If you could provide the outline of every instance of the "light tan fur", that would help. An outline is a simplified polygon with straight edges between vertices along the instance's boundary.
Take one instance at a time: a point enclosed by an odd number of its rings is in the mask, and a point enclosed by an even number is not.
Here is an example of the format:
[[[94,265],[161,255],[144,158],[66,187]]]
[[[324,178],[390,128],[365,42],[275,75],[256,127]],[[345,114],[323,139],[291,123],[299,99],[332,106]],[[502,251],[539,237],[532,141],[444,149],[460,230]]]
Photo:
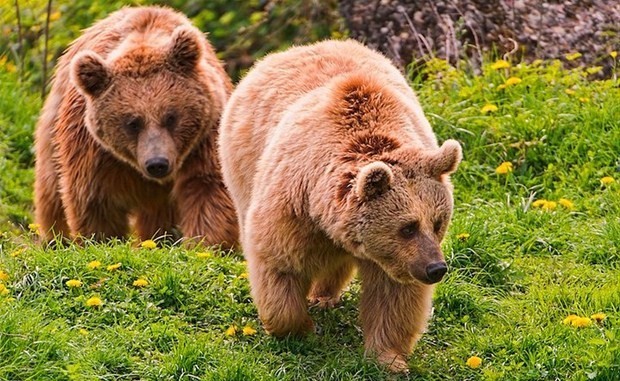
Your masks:
[[[185,16],[166,7],[125,8],[110,15],[83,32],[59,60],[54,80],[36,129],[35,219],[45,240],[51,240],[55,235],[92,237],[99,239],[125,236],[129,231],[130,216],[134,217],[136,231],[142,240],[172,232],[177,225],[188,240],[227,247],[234,245],[238,239],[238,227],[233,205],[223,183],[216,148],[219,119],[233,86],[206,38]],[[167,162],[157,175],[153,168],[153,158]]]
[[[334,306],[357,267],[362,280],[361,319],[367,351],[396,371],[407,369],[406,357],[425,328],[431,308],[432,284],[440,280],[446,269],[440,247],[453,209],[452,188],[448,178],[461,161],[461,147],[451,139],[440,146],[413,92],[401,74],[386,58],[353,41],[327,41],[270,55],[254,66],[233,93],[223,115],[219,143],[224,179],[231,193],[240,220],[242,245],[248,264],[251,292],[266,330],[277,336],[308,333],[314,327],[307,311],[307,299],[322,306]]]

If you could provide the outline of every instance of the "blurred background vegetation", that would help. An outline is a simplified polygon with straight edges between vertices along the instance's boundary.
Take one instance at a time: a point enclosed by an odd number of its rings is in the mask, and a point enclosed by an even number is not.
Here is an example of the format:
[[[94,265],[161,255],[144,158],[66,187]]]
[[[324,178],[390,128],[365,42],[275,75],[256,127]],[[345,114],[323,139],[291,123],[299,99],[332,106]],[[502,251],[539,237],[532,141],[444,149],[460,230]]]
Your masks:
[[[340,38],[346,35],[344,23],[338,14],[337,0],[315,1],[293,0],[258,0],[240,1],[218,0],[116,0],[102,2],[87,0],[54,0],[51,5],[49,17],[49,37],[46,60],[47,72],[51,71],[57,59],[72,40],[78,37],[81,31],[96,21],[107,16],[111,11],[132,5],[161,5],[173,7],[187,15],[199,29],[208,33],[209,39],[226,65],[229,74],[236,80],[258,58],[271,51],[326,38]],[[43,58],[45,54],[45,31],[48,17],[46,0],[7,0],[0,3],[0,57],[4,57],[0,63],[8,68],[19,72],[23,80],[39,88],[43,77]]]

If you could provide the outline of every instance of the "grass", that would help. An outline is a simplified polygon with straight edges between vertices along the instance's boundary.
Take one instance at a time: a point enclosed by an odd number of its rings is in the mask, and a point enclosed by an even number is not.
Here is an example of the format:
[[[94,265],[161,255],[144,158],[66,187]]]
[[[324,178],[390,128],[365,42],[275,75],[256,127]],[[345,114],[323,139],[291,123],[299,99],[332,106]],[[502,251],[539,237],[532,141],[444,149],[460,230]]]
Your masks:
[[[4,68],[0,68],[0,100],[0,123],[0,269],[8,277],[2,282],[8,291],[0,297],[0,380],[447,380],[617,380],[620,373],[620,199],[618,182],[605,185],[600,180],[608,175],[618,179],[620,143],[620,90],[616,81],[592,81],[585,67],[567,71],[557,62],[541,62],[495,70],[486,62],[480,75],[452,69],[434,60],[411,80],[440,139],[455,138],[463,143],[465,160],[453,178],[456,201],[454,219],[443,247],[451,270],[436,290],[433,320],[409,361],[412,371],[408,376],[391,375],[365,356],[358,318],[359,283],[354,283],[344,296],[343,305],[331,310],[311,310],[320,332],[304,339],[276,340],[263,332],[250,296],[242,255],[202,249],[188,250],[161,243],[154,249],[142,248],[134,241],[43,249],[35,243],[31,230],[32,130],[41,106],[37,94]],[[589,316],[602,311],[607,319],[583,328],[562,324],[567,315]],[[558,202],[564,198],[573,203],[547,210],[533,205],[541,199]],[[465,361],[474,354],[482,359],[481,367],[471,370]],[[501,162],[511,162],[513,171],[503,174],[495,173]],[[94,295],[102,300],[102,307],[88,307],[85,302]],[[71,288],[65,283],[72,278],[82,281],[82,287]],[[522,82],[501,88],[509,77],[519,78]],[[132,285],[140,277],[149,283],[142,288]],[[86,265],[96,259],[103,264],[93,270]],[[257,330],[255,334],[243,335],[244,326]],[[122,263],[117,270],[107,270],[107,265]]]

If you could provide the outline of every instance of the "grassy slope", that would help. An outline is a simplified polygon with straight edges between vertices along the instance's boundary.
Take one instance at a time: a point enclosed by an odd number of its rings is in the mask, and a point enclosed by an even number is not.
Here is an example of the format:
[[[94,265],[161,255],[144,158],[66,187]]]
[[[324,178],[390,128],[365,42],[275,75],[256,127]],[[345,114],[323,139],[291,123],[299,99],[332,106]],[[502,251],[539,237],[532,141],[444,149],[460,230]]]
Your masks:
[[[474,76],[448,69],[437,61],[429,66],[426,80],[415,84],[426,111],[441,139],[456,137],[464,144],[465,160],[454,179],[456,199],[455,217],[444,247],[451,269],[448,278],[437,288],[434,318],[410,360],[412,380],[479,379],[524,380],[615,380],[620,372],[619,326],[620,322],[620,201],[617,184],[601,186],[601,177],[616,176],[620,146],[620,91],[614,82],[587,82],[578,71],[564,72],[554,63],[497,70],[485,67],[485,76]],[[29,221],[32,177],[31,132],[41,103],[36,96],[27,93],[12,74],[0,71],[0,99],[16,100],[0,103],[0,228],[0,269],[7,273],[8,294],[0,297],[0,380],[138,379],[151,380],[246,380],[315,379],[370,380],[394,378],[363,357],[361,333],[357,319],[358,283],[345,293],[343,306],[328,311],[312,310],[321,333],[301,340],[276,340],[263,333],[251,301],[242,257],[217,254],[201,259],[197,252],[166,246],[149,251],[124,242],[44,250],[34,244],[26,226]],[[602,324],[579,329],[561,324],[570,313],[588,316],[597,311],[608,314]],[[542,198],[557,201],[564,197],[575,203],[572,211],[558,205],[552,212],[533,208],[531,201]],[[258,329],[256,335],[224,334],[231,325]],[[503,161],[512,162],[515,171],[506,175],[495,174],[495,168]],[[464,361],[474,354],[484,359],[479,369],[469,369]],[[97,309],[84,305],[90,296],[99,296],[105,304]],[[498,90],[509,76],[519,77],[523,82]],[[79,278],[85,285],[70,290],[64,282]],[[139,277],[145,277],[150,284],[140,289],[131,284]],[[92,260],[102,261],[103,267],[91,270],[85,265]],[[499,109],[483,115],[481,108],[489,102]],[[108,271],[105,265],[121,262],[120,270]],[[459,233],[469,233],[468,239],[458,239]]]

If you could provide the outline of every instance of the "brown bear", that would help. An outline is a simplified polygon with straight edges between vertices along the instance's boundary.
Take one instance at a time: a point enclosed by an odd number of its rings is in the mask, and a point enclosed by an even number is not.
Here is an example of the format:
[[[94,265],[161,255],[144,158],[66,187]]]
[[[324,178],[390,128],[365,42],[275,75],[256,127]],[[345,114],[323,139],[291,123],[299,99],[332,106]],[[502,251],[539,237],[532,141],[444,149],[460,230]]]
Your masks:
[[[35,218],[45,239],[49,240],[57,234],[95,238],[122,237],[129,233],[132,220],[137,234],[142,240],[169,233],[178,226],[189,241],[229,247],[238,241],[238,226],[233,204],[222,181],[216,142],[221,114],[232,89],[232,84],[204,35],[184,16],[168,8],[138,7],[119,10],[89,28],[76,40],[59,60],[53,84],[36,128],[35,203]]]
[[[307,300],[326,308],[338,302],[342,290],[357,269],[361,275],[362,289],[360,313],[366,349],[394,371],[407,370],[406,357],[425,328],[430,313],[433,284],[441,280],[447,269],[440,246],[451,217],[453,206],[452,188],[448,175],[455,171],[461,159],[459,142],[448,140],[440,147],[416,97],[404,77],[385,57],[353,41],[325,41],[270,55],[255,65],[234,91],[225,109],[220,129],[219,150],[224,178],[234,201],[240,223],[241,243],[247,261],[252,295],[265,329],[274,336],[301,335],[313,330],[313,323],[307,311]]]

